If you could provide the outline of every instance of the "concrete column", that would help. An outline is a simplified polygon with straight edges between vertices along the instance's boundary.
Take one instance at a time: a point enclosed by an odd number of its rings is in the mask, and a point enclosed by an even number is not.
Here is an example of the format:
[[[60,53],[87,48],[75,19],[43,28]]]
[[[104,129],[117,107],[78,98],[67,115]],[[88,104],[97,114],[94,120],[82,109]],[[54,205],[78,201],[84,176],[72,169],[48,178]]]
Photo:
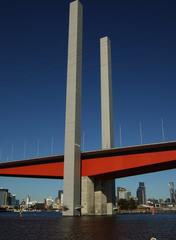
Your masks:
[[[82,187],[81,200],[81,204],[82,208],[81,211],[82,215],[94,215],[95,213],[95,205],[94,188],[94,179],[93,179],[89,177],[82,177]]]
[[[113,142],[114,138],[113,135],[112,102],[112,83],[111,60],[111,50],[110,39],[107,37],[105,37],[100,39],[100,51],[101,73],[101,118],[102,140],[102,148],[105,149],[112,148],[113,146]],[[111,215],[113,212],[113,208],[115,201],[115,180],[100,180],[97,185],[97,183],[96,182],[95,191],[95,213],[101,215],[106,214]]]
[[[81,204],[81,176],[80,169],[81,171],[80,148],[80,112],[81,92],[82,58],[82,26],[83,18],[82,20],[83,11],[82,4],[77,0],[70,3],[69,28],[68,54],[67,73],[67,82],[66,105],[66,112],[65,135],[64,165],[64,206],[69,209],[63,213],[66,216],[72,216],[80,214],[78,210]]]
[[[95,190],[95,215],[106,215],[107,213],[107,200],[106,193],[104,191],[104,187],[105,181],[100,179],[95,179],[95,186],[94,184]]]
[[[111,59],[111,45],[109,37],[105,37],[100,39],[100,53],[101,73],[101,119],[102,139],[102,148],[105,149],[112,148],[114,144],[113,128],[112,107],[112,80]]]

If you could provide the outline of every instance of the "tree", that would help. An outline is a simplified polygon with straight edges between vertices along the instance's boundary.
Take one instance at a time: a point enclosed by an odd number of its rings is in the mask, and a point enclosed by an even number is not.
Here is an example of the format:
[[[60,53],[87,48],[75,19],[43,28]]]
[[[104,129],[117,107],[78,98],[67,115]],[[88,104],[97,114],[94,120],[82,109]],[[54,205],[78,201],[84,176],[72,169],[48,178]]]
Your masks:
[[[128,210],[128,201],[125,199],[120,199],[118,202],[118,204],[121,210]]]
[[[134,199],[130,198],[132,199],[129,199],[128,203],[129,205],[129,209],[132,210],[137,208],[137,205]]]
[[[121,210],[132,210],[137,208],[137,205],[134,199],[128,199],[130,200],[123,199],[121,199],[118,201],[118,205]]]

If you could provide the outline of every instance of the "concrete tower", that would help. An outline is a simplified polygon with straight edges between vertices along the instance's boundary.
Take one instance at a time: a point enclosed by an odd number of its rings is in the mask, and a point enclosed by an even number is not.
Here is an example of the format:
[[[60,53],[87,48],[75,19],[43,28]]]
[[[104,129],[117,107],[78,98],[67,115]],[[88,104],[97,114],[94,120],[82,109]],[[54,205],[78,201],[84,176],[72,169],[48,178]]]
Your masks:
[[[80,169],[81,171],[80,148],[80,111],[81,95],[82,61],[82,33],[83,11],[82,4],[77,0],[70,3],[69,26],[68,56],[67,71],[67,82],[66,105],[66,111],[65,134],[65,139],[64,162],[64,206],[68,208],[68,210],[64,212],[64,215],[71,216],[77,215],[80,213],[76,209],[80,207],[81,201],[81,176]]]
[[[100,51],[101,81],[101,119],[102,139],[102,148],[105,149],[112,148],[114,144],[113,129],[112,108],[112,80],[111,59],[111,45],[109,37],[105,37],[100,39]]]
[[[100,39],[100,48],[101,82],[101,120],[102,142],[102,149],[109,149],[113,147],[113,141],[114,139],[113,134],[112,111],[112,83],[111,60],[111,46],[109,37],[105,37]],[[115,202],[115,180],[107,180],[105,181],[99,180],[95,182],[95,213],[100,215],[104,214],[111,215],[113,212],[113,206]]]

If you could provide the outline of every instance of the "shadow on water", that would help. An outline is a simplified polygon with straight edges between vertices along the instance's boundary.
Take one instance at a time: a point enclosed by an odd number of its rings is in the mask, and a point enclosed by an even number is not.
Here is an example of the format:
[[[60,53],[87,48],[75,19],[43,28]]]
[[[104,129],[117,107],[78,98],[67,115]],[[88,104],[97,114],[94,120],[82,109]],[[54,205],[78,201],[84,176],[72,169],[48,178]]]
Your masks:
[[[23,217],[19,217],[19,214],[9,213],[0,213],[0,240],[61,240],[59,239],[68,240],[96,240],[102,240],[150,240],[153,235],[159,240],[176,240],[176,230],[175,225],[176,223],[176,214],[157,214],[153,216],[149,214],[142,214],[120,215],[109,217],[63,217],[56,213],[25,213]]]

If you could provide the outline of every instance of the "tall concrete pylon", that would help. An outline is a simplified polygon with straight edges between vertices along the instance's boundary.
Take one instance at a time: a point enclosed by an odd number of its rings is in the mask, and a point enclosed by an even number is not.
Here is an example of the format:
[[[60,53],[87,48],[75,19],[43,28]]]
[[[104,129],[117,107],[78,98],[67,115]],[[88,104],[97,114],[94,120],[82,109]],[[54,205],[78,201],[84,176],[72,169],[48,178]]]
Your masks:
[[[67,69],[67,82],[66,105],[65,135],[64,163],[64,205],[68,210],[63,212],[65,216],[74,216],[79,214],[78,208],[80,207],[81,203],[81,168],[80,145],[80,129],[81,89],[82,67],[82,41],[83,9],[82,4],[77,0],[70,3],[69,24],[68,56]]]
[[[114,139],[113,134],[113,127],[112,104],[112,80],[111,57],[111,45],[109,37],[105,37],[100,39],[100,55],[101,77],[101,121],[102,143],[102,149],[109,149],[113,147],[113,143]],[[100,215],[113,215],[113,208],[115,204],[115,180],[99,180],[95,182],[95,214]]]
[[[111,43],[109,38],[108,37],[104,37],[100,39],[100,57],[101,77],[101,121],[102,141],[102,148],[104,149],[108,148],[112,148],[114,144],[113,127],[112,105],[112,78],[111,57]]]

